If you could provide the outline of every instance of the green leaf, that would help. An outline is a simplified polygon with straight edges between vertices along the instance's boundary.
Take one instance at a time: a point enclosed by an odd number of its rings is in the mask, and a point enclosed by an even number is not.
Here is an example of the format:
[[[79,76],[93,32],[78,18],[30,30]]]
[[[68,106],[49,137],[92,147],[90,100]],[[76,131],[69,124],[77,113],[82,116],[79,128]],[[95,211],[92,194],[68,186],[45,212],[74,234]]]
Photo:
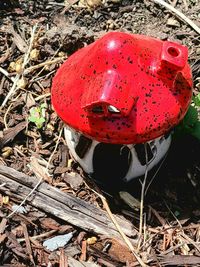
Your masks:
[[[200,107],[200,93],[196,95],[193,99],[194,104],[198,107]]]
[[[187,113],[184,118],[183,121],[184,127],[193,127],[194,125],[198,120],[198,112],[196,107],[192,106],[190,106]]]
[[[40,107],[32,107],[30,110],[30,114],[28,118],[28,120],[34,123],[35,123],[36,126],[39,130],[43,125],[43,124],[45,121],[45,114],[46,104],[42,104]],[[42,109],[42,105],[43,105],[43,107]]]
[[[29,116],[28,119],[30,122],[36,122],[37,119],[35,117],[31,116]]]
[[[180,213],[177,209],[174,213],[174,214],[177,218],[180,214]]]
[[[193,128],[191,132],[191,134],[200,140],[200,121],[196,122],[196,123]]]
[[[45,118],[41,117],[40,118],[39,117],[35,123],[37,127],[37,128],[41,128],[42,127],[44,122],[45,122]]]
[[[48,104],[44,103],[40,105],[40,108],[43,109],[47,109],[47,105]]]

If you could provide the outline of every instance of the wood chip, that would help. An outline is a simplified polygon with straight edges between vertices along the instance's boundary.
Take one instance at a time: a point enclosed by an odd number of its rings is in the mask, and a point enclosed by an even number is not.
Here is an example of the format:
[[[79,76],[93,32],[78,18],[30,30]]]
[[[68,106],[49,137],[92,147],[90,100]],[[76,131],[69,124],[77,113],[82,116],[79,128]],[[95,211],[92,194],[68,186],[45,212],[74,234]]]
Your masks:
[[[22,228],[23,226],[25,240],[27,251],[29,255],[30,260],[33,264],[34,266],[35,264],[34,260],[33,258],[31,245],[29,237],[27,228],[26,224],[22,223]]]
[[[3,243],[7,236],[6,234],[2,234],[1,236],[0,234],[0,244]]]
[[[191,266],[197,266],[197,264],[200,264],[200,257],[191,255],[187,256],[189,255],[168,255],[164,256],[160,256],[159,259],[160,263],[164,264],[168,266],[186,266],[184,265]]]
[[[87,244],[86,240],[83,240],[82,242],[82,246],[81,253],[82,251],[80,258],[81,261],[86,261],[87,246]]]
[[[62,267],[68,267],[68,260],[66,255],[63,248],[62,250],[61,248],[60,255],[60,259],[59,266]]]
[[[22,122],[21,122],[14,127],[10,128],[8,128],[8,129],[4,131],[4,135],[2,139],[0,139],[0,147],[2,147],[6,144],[14,139],[17,135],[19,133],[26,127],[27,123],[28,122],[24,121]]]
[[[3,234],[6,228],[7,223],[7,219],[5,218],[3,218],[0,224],[0,234]]]

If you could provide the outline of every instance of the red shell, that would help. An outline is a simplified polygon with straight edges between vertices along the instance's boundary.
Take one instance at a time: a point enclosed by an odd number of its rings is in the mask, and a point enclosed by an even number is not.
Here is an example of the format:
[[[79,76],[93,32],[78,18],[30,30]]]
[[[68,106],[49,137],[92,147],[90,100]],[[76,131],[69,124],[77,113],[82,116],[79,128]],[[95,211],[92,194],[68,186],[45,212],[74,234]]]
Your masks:
[[[79,50],[69,57],[63,65],[58,70],[53,80],[52,89],[52,103],[55,110],[65,123],[86,135],[102,142],[126,144],[135,143],[142,143],[162,135],[179,123],[184,116],[190,103],[192,95],[192,80],[191,71],[187,61],[188,55],[188,51],[186,47],[174,42],[165,41],[141,35],[137,35],[118,32],[109,32],[93,43]]]

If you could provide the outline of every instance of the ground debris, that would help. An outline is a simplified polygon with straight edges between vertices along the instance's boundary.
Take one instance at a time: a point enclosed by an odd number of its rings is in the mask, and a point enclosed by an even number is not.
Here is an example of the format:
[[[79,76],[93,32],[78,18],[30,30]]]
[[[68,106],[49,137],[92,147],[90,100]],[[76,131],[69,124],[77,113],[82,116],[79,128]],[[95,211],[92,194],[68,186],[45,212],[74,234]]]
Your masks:
[[[59,235],[46,240],[43,242],[43,246],[47,248],[49,251],[53,251],[57,250],[57,249],[65,246],[70,240],[73,236],[73,234],[71,231],[70,233],[63,235]]]
[[[166,255],[164,256],[160,256],[159,258],[161,263],[170,266],[186,266],[184,265],[191,266],[199,266],[200,264],[200,258],[199,256],[187,255],[174,255],[170,256]]]
[[[199,54],[200,44],[199,35],[187,24],[152,1],[118,0],[90,0],[46,1],[5,0],[0,2],[0,106],[0,205],[0,267],[33,267],[86,267],[128,267],[139,266],[133,255],[120,239],[119,233],[111,222],[94,187],[89,184],[85,175],[69,154],[63,134],[59,137],[63,125],[51,106],[51,83],[57,69],[70,55],[82,47],[90,44],[108,31],[120,31],[147,35],[164,40],[176,41],[187,46],[189,51],[189,62],[192,66],[195,95],[200,92]],[[200,165],[199,156],[200,146],[198,142],[187,136],[174,141],[166,161],[153,181],[149,181],[151,185],[145,194],[143,232],[138,246],[138,238],[140,199],[141,186],[140,181],[133,181],[128,187],[121,190],[125,192],[125,199],[121,200],[120,193],[114,195],[109,192],[103,191],[110,205],[112,211],[117,217],[124,232],[129,238],[143,261],[148,266],[199,266],[200,216],[199,208],[200,198]],[[182,12],[193,21],[199,23],[199,0],[183,1],[173,1],[174,7]],[[71,233],[74,233],[66,245],[53,251],[43,245],[46,240]],[[45,106],[42,125],[28,120],[31,108]],[[41,182],[24,204],[20,205],[36,184],[39,178]],[[9,217],[14,208],[19,207],[26,210],[26,213],[20,213],[20,208]],[[35,29],[32,42],[30,42],[31,29]],[[12,95],[8,98],[11,88],[15,88]],[[25,66],[22,61],[28,56]],[[30,54],[27,52],[31,44]]]
[[[0,140],[0,147],[2,147],[6,144],[14,139],[17,135],[19,133],[24,129],[25,129],[25,128],[27,124],[28,123],[24,121],[19,123],[16,126],[9,128],[5,130],[3,136]]]

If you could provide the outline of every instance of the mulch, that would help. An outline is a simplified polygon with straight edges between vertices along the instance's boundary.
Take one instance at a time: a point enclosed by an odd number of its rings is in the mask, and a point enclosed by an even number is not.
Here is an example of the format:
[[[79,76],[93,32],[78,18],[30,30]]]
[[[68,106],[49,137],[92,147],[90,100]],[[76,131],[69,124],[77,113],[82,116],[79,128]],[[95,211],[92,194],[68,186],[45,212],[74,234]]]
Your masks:
[[[0,148],[0,164],[12,168],[33,178],[42,176],[44,182],[68,194],[74,196],[105,211],[105,204],[96,192],[98,188],[88,178],[70,156],[63,134],[63,125],[51,106],[51,83],[57,69],[69,56],[80,48],[91,43],[106,32],[115,30],[149,35],[164,40],[168,39],[180,42],[189,48],[189,62],[192,67],[195,93],[200,92],[200,36],[189,25],[161,6],[151,1],[134,0],[108,1],[88,0],[48,1],[2,0],[0,4]],[[134,249],[146,266],[200,266],[200,205],[200,142],[191,136],[183,135],[174,139],[169,153],[156,176],[151,182],[152,175],[147,181],[150,186],[146,192],[144,206],[144,221],[143,234]],[[13,209],[21,203],[15,194],[7,196],[4,184],[0,184],[0,266],[42,266],[46,267],[101,266],[141,266],[125,242],[103,235],[76,227],[76,221],[71,225],[57,216],[26,203],[19,210],[9,217]],[[139,234],[140,216],[138,206],[140,200],[141,184],[138,179],[120,189],[133,195],[131,207],[121,198],[119,192],[102,189],[102,193],[106,198],[112,213],[123,217],[131,223],[135,231]],[[173,1],[173,5],[200,27],[200,5],[198,0],[186,0],[184,1]],[[71,237],[67,244],[52,251],[43,242],[53,237],[72,233]]]

